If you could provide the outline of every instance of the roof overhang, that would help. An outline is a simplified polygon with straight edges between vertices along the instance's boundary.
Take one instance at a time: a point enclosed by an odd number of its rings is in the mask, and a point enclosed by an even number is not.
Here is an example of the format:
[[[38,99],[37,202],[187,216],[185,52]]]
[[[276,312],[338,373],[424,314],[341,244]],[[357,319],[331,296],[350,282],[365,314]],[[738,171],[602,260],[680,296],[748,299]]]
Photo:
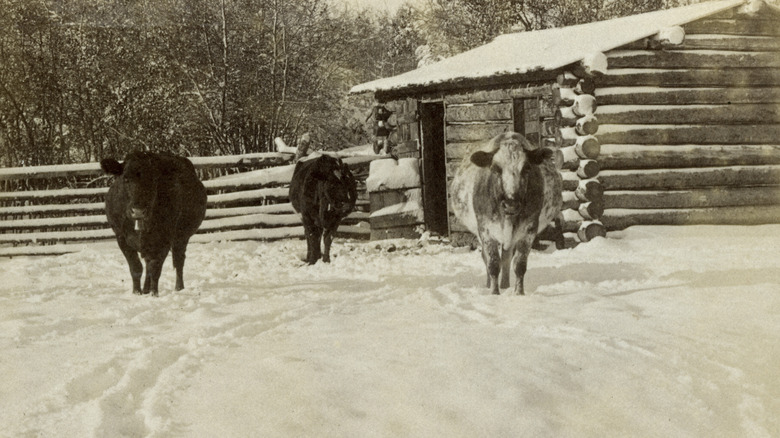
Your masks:
[[[388,94],[395,94],[459,88],[478,83],[494,83],[515,80],[531,81],[534,76],[543,76],[543,72],[552,72],[581,61],[593,53],[602,53],[657,34],[663,29],[674,26],[678,26],[746,4],[749,0],[718,0],[608,20],[560,28],[501,35],[489,43],[443,60],[396,76],[376,80],[357,85],[350,90],[350,94],[370,92]]]

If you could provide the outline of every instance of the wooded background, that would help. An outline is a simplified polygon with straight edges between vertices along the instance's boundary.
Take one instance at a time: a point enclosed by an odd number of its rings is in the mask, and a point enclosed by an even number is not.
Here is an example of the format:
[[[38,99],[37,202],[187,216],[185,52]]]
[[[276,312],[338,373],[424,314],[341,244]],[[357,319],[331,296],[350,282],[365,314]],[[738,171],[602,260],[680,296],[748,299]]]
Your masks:
[[[0,166],[11,167],[95,161],[107,156],[121,156],[133,149],[166,150],[190,156],[208,156],[272,151],[274,137],[281,137],[293,146],[301,133],[311,132],[315,149],[337,149],[369,141],[371,130],[365,119],[372,96],[347,97],[347,90],[355,84],[403,72],[482,44],[501,33],[563,26],[637,13],[693,2],[684,0],[536,0],[428,0],[393,12],[356,11],[325,0],[0,0]]]

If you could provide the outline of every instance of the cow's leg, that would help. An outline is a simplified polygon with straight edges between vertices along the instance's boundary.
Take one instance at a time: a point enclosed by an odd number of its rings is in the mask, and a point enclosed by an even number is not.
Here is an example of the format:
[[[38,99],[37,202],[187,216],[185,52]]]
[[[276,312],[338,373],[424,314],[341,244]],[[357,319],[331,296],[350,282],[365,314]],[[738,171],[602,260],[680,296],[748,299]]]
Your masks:
[[[149,260],[145,260],[146,270],[146,274],[145,276],[143,289],[141,293],[144,294],[148,294],[150,291],[151,284],[150,265],[151,267]]]
[[[558,214],[554,219],[555,229],[555,243],[556,249],[561,250],[565,248],[565,240],[563,234],[563,218],[562,214]]]
[[[486,286],[487,288],[491,287],[491,280],[489,268],[489,263],[488,252],[486,249],[486,244],[482,243],[484,244],[481,244],[483,263],[485,264],[486,270]]]
[[[323,253],[322,258],[323,262],[330,263],[330,251],[332,242],[336,231],[338,227],[338,223],[336,225],[329,227],[324,230],[323,237]]]
[[[176,242],[172,246],[172,257],[173,263],[176,273],[176,281],[175,290],[178,291],[184,289],[183,276],[183,268],[186,256],[185,255],[188,239],[183,239],[185,240]]]
[[[492,293],[498,295],[499,293],[499,277],[501,265],[500,250],[498,242],[491,240],[487,241],[483,241],[483,260],[485,260],[488,277],[489,285],[492,289]]]
[[[122,252],[128,263],[133,285],[133,294],[142,294],[140,281],[143,274],[143,266],[136,250],[135,250],[128,245],[123,237],[117,237],[118,244]]]
[[[524,295],[524,278],[527,268],[527,260],[533,243],[534,237],[533,233],[529,233],[518,242],[514,259],[515,266],[514,267],[516,277],[515,292],[518,295]]]
[[[154,297],[158,296],[158,285],[162,270],[162,267],[169,251],[167,248],[152,256],[145,259],[147,271],[144,288],[144,294],[151,293]]]
[[[514,248],[505,249],[501,248],[500,280],[500,289],[507,289],[510,285],[510,269],[511,265],[512,257],[514,253]]]
[[[302,216],[302,220],[304,228],[304,233],[307,245],[307,253],[304,262],[311,264],[311,262],[313,255],[312,234],[313,230],[316,226],[313,221],[304,214]]]
[[[307,243],[307,253],[306,262],[309,264],[315,264],[321,256],[321,248],[320,244],[322,236],[323,229],[315,223],[312,219],[303,217],[304,226]]]
[[[322,255],[321,248],[321,243],[323,231],[322,227],[314,226],[310,232],[311,244],[311,253],[308,262],[310,264],[314,264],[320,259]]]
[[[305,258],[302,260],[307,263],[308,263],[312,256],[312,247],[310,235],[310,226],[306,225],[305,221],[304,224],[304,233],[306,241],[307,248],[307,252]]]

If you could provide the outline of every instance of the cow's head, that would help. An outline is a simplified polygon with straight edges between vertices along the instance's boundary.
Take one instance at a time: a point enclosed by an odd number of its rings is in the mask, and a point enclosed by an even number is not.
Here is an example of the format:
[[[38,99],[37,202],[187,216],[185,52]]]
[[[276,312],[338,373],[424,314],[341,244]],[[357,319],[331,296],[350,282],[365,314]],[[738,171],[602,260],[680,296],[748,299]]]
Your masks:
[[[516,215],[520,213],[525,202],[526,195],[529,185],[529,178],[536,170],[533,166],[538,166],[553,155],[553,151],[548,148],[539,148],[532,145],[520,134],[513,132],[506,132],[493,138],[486,149],[475,152],[470,157],[471,162],[479,167],[488,168],[500,178],[499,200],[502,209],[506,215]]]
[[[101,161],[101,167],[106,173],[115,175],[123,180],[122,188],[125,192],[125,196],[128,201],[125,214],[137,224],[142,223],[144,219],[150,216],[158,193],[158,186],[161,176],[160,162],[153,154],[145,152],[133,152],[126,157],[122,164],[113,158],[106,158]]]
[[[326,203],[326,210],[335,212],[340,216],[345,216],[353,210],[357,199],[357,191],[356,182],[354,177],[346,164],[340,159],[325,155],[319,158],[320,161],[312,173],[313,177],[325,184],[320,184],[322,201]]]

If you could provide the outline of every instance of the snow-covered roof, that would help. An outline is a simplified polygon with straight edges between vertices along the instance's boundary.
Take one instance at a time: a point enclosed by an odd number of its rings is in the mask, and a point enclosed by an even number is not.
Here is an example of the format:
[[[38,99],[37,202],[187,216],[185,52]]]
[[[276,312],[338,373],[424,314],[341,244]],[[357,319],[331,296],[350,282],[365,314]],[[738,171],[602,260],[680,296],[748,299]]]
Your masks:
[[[748,0],[719,0],[602,21],[560,28],[505,34],[484,45],[421,68],[398,75],[357,85],[351,89],[350,93],[385,91],[422,87],[463,80],[471,80],[498,76],[524,74],[536,71],[551,71],[582,60],[590,54],[607,51],[656,34],[663,29],[688,23],[746,3]]]

